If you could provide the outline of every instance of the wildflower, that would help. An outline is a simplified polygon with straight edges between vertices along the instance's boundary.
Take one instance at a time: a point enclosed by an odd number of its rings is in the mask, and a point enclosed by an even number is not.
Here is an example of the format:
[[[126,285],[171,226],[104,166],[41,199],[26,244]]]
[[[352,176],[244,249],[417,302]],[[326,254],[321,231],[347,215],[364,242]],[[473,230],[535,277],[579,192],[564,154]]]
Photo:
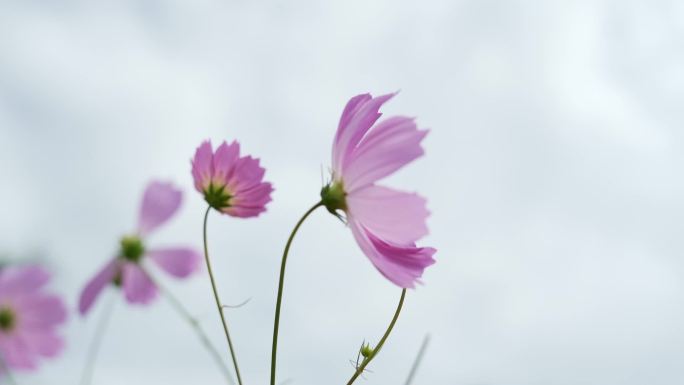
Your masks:
[[[65,322],[67,314],[63,301],[57,296],[45,293],[43,289],[51,277],[47,271],[38,266],[23,266],[21,267],[6,267],[0,270],[0,359],[4,364],[0,369],[0,377],[4,365],[6,369],[29,370],[36,370],[40,358],[54,358],[63,350],[64,342],[57,332],[57,328]]]
[[[159,248],[147,249],[144,240],[161,225],[170,219],[181,205],[182,197],[182,192],[169,183],[155,182],[148,185],[143,195],[138,224],[136,232],[121,239],[118,254],[101,269],[87,284],[81,294],[79,305],[79,312],[83,314],[87,313],[100,293],[106,286],[111,284],[123,288],[124,296],[129,303],[138,304],[147,304],[154,300],[158,290],[154,283],[142,267],[141,263],[144,259],[149,258],[170,275],[179,278],[185,278],[198,269],[202,257],[194,249],[185,247]]]
[[[273,189],[270,183],[263,182],[265,170],[259,165],[259,160],[248,156],[240,157],[240,144],[235,140],[229,145],[224,141],[214,152],[210,141],[204,141],[197,149],[192,162],[192,172],[195,188],[202,194],[209,205],[220,212],[231,216],[244,218],[257,216],[266,210],[265,205],[271,201],[271,193]]]
[[[362,347],[360,353],[364,353],[364,360],[348,383],[352,384],[375,356],[389,335],[401,311],[407,288],[413,288],[425,269],[436,261],[432,258],[436,250],[430,247],[417,247],[415,242],[427,234],[426,219],[429,215],[425,199],[415,194],[407,193],[374,184],[424,154],[420,143],[428,132],[417,129],[414,119],[402,116],[392,117],[374,126],[381,115],[378,109],[395,94],[373,98],[370,94],[362,94],[354,97],[348,102],[342,114],[333,145],[332,158],[332,181],[321,190],[321,200],[310,208],[297,222],[286,243],[281,263],[274,321],[270,384],[275,385],[279,328],[286,264],[291,244],[297,232],[305,220],[318,208],[323,206],[336,217],[343,219],[340,211],[346,215],[346,221],[362,251],[366,254],[377,269],[389,280],[402,288],[401,297],[394,317],[388,329],[376,348]]]
[[[207,223],[209,214],[212,208],[222,213],[235,217],[246,218],[255,217],[266,211],[266,204],[271,201],[272,184],[262,181],[266,170],[259,165],[259,160],[248,156],[240,157],[240,147],[238,142],[234,141],[229,145],[224,141],[214,152],[210,141],[206,140],[196,150],[194,157],[191,161],[194,184],[197,191],[203,194],[205,200],[208,204],[204,217],[203,234],[204,241],[205,259],[214,297],[235,370],[238,384],[242,385],[242,381],[236,354],[231,338],[226,317],[223,311],[211,262],[208,252],[207,235]]]
[[[417,247],[415,243],[428,233],[426,219],[429,215],[425,199],[416,194],[399,191],[375,184],[424,154],[421,143],[428,130],[418,130],[413,117],[395,116],[375,124],[381,115],[379,108],[395,94],[389,94],[373,98],[370,94],[362,94],[354,97],[348,102],[342,114],[334,141],[332,155],[332,181],[321,190],[322,204],[336,216],[340,210],[345,213],[347,222],[357,243],[376,268],[390,281],[403,288],[412,288],[422,275],[425,268],[435,263],[433,256],[436,250],[430,247]]]

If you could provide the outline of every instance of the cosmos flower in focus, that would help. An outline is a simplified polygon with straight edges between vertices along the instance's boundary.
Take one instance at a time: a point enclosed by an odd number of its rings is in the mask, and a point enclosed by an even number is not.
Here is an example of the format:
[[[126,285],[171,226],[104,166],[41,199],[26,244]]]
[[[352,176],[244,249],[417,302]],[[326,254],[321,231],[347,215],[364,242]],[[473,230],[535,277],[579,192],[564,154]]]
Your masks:
[[[330,212],[337,216],[338,209],[345,213],[347,222],[357,243],[376,268],[390,281],[403,288],[412,288],[422,275],[425,268],[433,264],[435,248],[415,246],[418,240],[428,234],[426,220],[429,214],[425,199],[417,195],[377,185],[376,183],[424,154],[421,143],[428,131],[417,129],[414,119],[402,116],[394,116],[375,124],[381,115],[379,108],[395,94],[390,94],[373,98],[370,94],[362,94],[354,97],[348,102],[342,114],[334,141],[332,153],[332,181],[321,190],[322,202]]]
[[[255,217],[266,211],[266,204],[271,201],[272,184],[263,181],[265,170],[259,165],[259,160],[248,156],[240,157],[240,144],[234,140],[229,146],[225,141],[214,152],[210,141],[204,141],[197,149],[192,162],[192,174],[196,190],[203,194],[206,202],[213,208],[220,212],[236,217]]]
[[[51,277],[47,271],[37,266],[22,266],[18,267],[6,267],[0,270],[0,359],[11,370],[35,370],[41,358],[54,358],[61,352],[64,345],[62,338],[57,333],[57,328],[65,322],[67,314],[63,301],[57,296],[45,293],[43,289]],[[2,369],[0,365],[0,379],[2,376]]]
[[[184,247],[158,248],[146,248],[145,238],[170,219],[181,205],[182,197],[182,192],[171,184],[154,181],[150,183],[144,192],[136,232],[121,239],[118,254],[101,269],[87,284],[81,294],[79,305],[79,312],[84,315],[91,307],[98,296],[107,285],[113,285],[122,288],[127,302],[135,304],[147,304],[154,300],[158,291],[154,283],[141,265],[143,259],[148,258],[164,271],[174,277],[181,278],[186,278],[198,269],[202,256],[192,248]]]

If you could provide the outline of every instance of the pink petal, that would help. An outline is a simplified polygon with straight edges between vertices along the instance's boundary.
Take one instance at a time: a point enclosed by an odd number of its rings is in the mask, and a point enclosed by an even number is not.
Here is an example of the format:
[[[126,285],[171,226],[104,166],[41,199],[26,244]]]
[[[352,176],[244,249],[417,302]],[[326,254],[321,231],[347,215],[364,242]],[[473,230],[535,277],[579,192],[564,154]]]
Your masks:
[[[84,316],[89,310],[97,297],[106,286],[112,283],[115,277],[120,272],[120,263],[118,259],[114,259],[106,264],[104,268],[93,277],[87,284],[81,294],[79,301],[79,313]]]
[[[346,144],[350,135],[349,131],[350,127],[349,125],[353,117],[357,114],[359,109],[367,102],[373,98],[369,93],[355,95],[348,101],[341,115],[335,137],[333,142],[332,155],[332,162],[333,170],[338,170],[338,165],[341,166],[341,162],[339,162],[346,148]]]
[[[368,93],[357,95],[351,98],[347,103],[340,118],[336,139],[340,137],[348,127],[351,120],[358,111],[360,106],[361,106],[366,102],[372,99],[372,96]]]
[[[266,209],[264,206],[258,207],[250,207],[232,206],[221,210],[222,212],[234,217],[243,218],[247,218],[256,217],[262,213],[266,211]]]
[[[6,335],[0,335],[0,354],[9,368],[14,369],[34,370],[36,367],[36,358],[31,354],[31,350],[23,340],[17,333]]]
[[[177,210],[180,207],[182,199],[182,192],[171,183],[151,182],[145,190],[141,207],[138,229],[140,235],[146,235],[168,220]]]
[[[247,156],[240,158],[236,161],[234,169],[228,184],[229,191],[234,195],[238,194],[242,191],[250,189],[262,181],[266,170],[262,166],[261,168],[259,159],[252,158],[251,156]]]
[[[66,320],[67,314],[66,308],[61,298],[53,295],[42,295],[31,295],[19,299],[14,303],[20,315],[21,325],[22,330],[46,330],[62,323]]]
[[[246,189],[239,192],[229,201],[231,206],[223,210],[223,212],[236,217],[240,217],[244,218],[257,216],[261,213],[266,211],[265,205],[271,201],[271,194],[273,190],[271,183],[263,182]]]
[[[147,304],[156,298],[157,293],[157,289],[153,282],[147,274],[137,263],[124,263],[122,270],[122,281],[125,297],[130,303],[143,304]]]
[[[173,276],[180,278],[188,277],[189,275],[197,270],[200,265],[201,255],[193,249],[187,248],[169,248],[165,249],[158,249],[149,251],[147,254],[159,267]]]
[[[24,342],[28,350],[30,350],[33,354],[48,357],[55,357],[63,350],[64,342],[62,338],[57,335],[52,331],[41,331],[37,332],[21,332],[20,337]]]
[[[217,149],[213,157],[213,174],[211,179],[218,185],[226,185],[231,176],[233,170],[239,157],[240,147],[238,142],[234,141],[229,145],[224,141]]]
[[[430,247],[420,248],[413,245],[398,245],[382,240],[366,229],[353,218],[349,217],[349,224],[353,234],[358,244],[362,250],[380,272],[384,276],[396,285],[403,288],[413,288],[422,275],[425,268],[431,265],[435,262],[432,257],[436,251],[435,249]]]
[[[242,190],[231,199],[231,205],[252,206],[263,205],[271,201],[271,194],[274,190],[271,184],[267,182],[262,182],[255,185],[248,189]]]
[[[345,190],[350,193],[357,189],[371,184],[389,175],[424,154],[421,142],[428,133],[424,130],[418,130],[413,119],[405,117],[392,117],[373,127],[347,158],[341,174],[345,184]]]
[[[346,201],[350,215],[372,233],[389,242],[400,244],[411,244],[429,233],[426,222],[429,212],[426,207],[426,200],[418,195],[399,191],[381,186],[371,185],[348,194]]]
[[[263,182],[263,178],[266,170],[260,166],[260,161],[250,156],[245,156],[236,161],[229,177],[227,189],[231,196],[229,203],[230,206],[221,210],[222,212],[236,217],[240,217],[244,218],[257,216],[266,210],[265,205],[271,201],[271,193],[273,189],[270,183]]]
[[[204,189],[209,186],[213,173],[213,150],[210,141],[206,140],[197,149],[194,157],[191,161],[192,167],[192,174],[196,190],[202,193]]]
[[[0,296],[18,294],[24,294],[28,292],[32,292],[37,290],[44,286],[50,279],[50,274],[46,270],[39,266],[20,266],[16,267],[6,267],[0,271]]]
[[[363,94],[355,97],[350,100],[344,110],[338,127],[333,146],[333,155],[332,166],[336,176],[342,175],[342,170],[347,158],[366,133],[381,115],[378,109],[395,94],[388,94],[373,98],[368,94]]]

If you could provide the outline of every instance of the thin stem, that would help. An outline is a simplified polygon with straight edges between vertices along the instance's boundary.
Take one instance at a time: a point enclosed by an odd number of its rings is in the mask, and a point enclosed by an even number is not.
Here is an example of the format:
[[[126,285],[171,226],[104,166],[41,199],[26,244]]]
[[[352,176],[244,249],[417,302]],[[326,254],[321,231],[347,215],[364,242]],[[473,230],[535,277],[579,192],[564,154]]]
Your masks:
[[[212,206],[208,206],[204,217],[203,230],[204,253],[209,276],[218,312],[221,318],[222,324],[232,360],[236,373],[237,380],[239,385],[243,385],[235,352],[228,328],[227,322],[223,310],[222,304],[220,300],[211,264],[208,252],[207,231],[207,225],[208,217]]]
[[[389,336],[397,320],[401,311],[404,301],[406,293],[406,289],[402,289],[401,296],[396,310],[391,322],[390,323],[382,338],[381,339],[370,355],[363,360],[362,364],[358,367],[353,375],[347,383],[347,385],[351,385],[364,371],[366,367],[375,357],[383,346],[385,342]]]
[[[227,380],[227,383],[231,385],[235,384],[229,369],[226,365],[224,360],[209,339],[196,318],[192,316],[190,312],[183,306],[182,302],[167,289],[159,283],[159,281],[154,280],[155,284],[163,295],[165,295],[169,302],[182,319],[184,319],[195,332],[203,345],[210,354]]]
[[[116,301],[116,296],[112,296],[102,313],[96,326],[95,335],[88,350],[86,360],[86,365],[83,372],[81,382],[82,385],[89,385],[92,381],[95,363],[97,359],[103,339],[110,321]]]
[[[272,347],[271,368],[270,385],[276,385],[276,368],[277,348],[281,307],[282,303],[282,298],[286,265],[288,255],[291,244],[299,228],[309,215],[319,207],[323,206],[323,202],[318,202],[307,211],[300,219],[295,226],[289,237],[285,247],[282,259],[279,278],[279,282],[276,305]]]
[[[408,376],[406,380],[405,385],[410,385],[414,378],[418,368],[422,360],[430,340],[430,336],[428,333],[424,338],[418,353],[415,359]]]
[[[11,385],[17,385],[17,383],[13,376],[11,372],[8,364],[6,363],[4,358],[0,354],[0,377],[1,379],[3,375],[7,380],[7,382]]]

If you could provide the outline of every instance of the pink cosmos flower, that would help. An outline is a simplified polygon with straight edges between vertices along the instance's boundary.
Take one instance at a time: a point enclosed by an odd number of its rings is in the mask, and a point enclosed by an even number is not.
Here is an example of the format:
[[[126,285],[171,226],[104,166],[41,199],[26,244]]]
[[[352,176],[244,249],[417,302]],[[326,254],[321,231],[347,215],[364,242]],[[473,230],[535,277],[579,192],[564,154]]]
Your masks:
[[[151,182],[147,187],[144,193],[140,211],[137,230],[134,234],[123,237],[120,242],[120,250],[117,256],[107,263],[87,284],[81,294],[79,304],[79,312],[84,315],[91,307],[97,297],[106,286],[112,284],[118,287],[122,287],[126,300],[133,304],[147,304],[154,300],[158,290],[151,279],[140,264],[145,257],[149,258],[170,275],[177,278],[186,278],[200,267],[201,255],[192,248],[180,247],[146,249],[144,239],[164,223],[169,220],[181,205],[182,197],[182,192],[169,183]]]
[[[393,283],[403,288],[412,288],[422,275],[425,268],[435,263],[433,256],[436,250],[430,247],[417,247],[416,242],[428,233],[426,219],[429,215],[425,199],[415,194],[400,191],[377,185],[376,183],[424,154],[421,143],[428,130],[418,130],[413,118],[399,116],[391,117],[375,125],[380,116],[379,108],[395,94],[389,94],[373,98],[370,94],[362,94],[354,97],[348,102],[342,114],[334,141],[332,155],[332,182],[321,190],[322,202],[330,212],[336,215],[337,210],[343,211],[353,235],[361,249],[380,272]]]
[[[204,195],[206,202],[213,208],[221,212],[232,216],[245,218],[257,216],[266,210],[266,204],[271,201],[272,184],[263,181],[265,170],[259,165],[259,160],[248,156],[240,157],[240,144],[235,140],[229,145],[224,141],[214,152],[211,143],[207,139],[197,149],[194,157],[191,162],[195,188]]]
[[[21,267],[8,267],[0,270],[0,358],[9,369],[24,370],[36,370],[39,358],[46,357],[51,358],[57,356],[62,350],[64,344],[62,339],[57,333],[57,327],[65,322],[67,313],[63,302],[59,297],[45,293],[43,289],[51,277],[47,271],[37,266],[23,266]],[[0,377],[2,371],[0,366]]]

